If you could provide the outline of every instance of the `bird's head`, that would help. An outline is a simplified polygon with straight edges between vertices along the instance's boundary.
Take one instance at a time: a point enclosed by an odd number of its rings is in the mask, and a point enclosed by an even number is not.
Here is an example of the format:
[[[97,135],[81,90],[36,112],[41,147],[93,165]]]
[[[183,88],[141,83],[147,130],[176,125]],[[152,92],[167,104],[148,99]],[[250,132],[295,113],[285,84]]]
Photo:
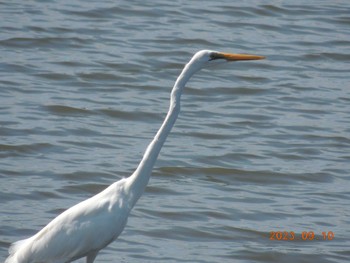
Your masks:
[[[225,53],[216,51],[208,50],[202,50],[200,51],[199,51],[194,55],[189,63],[195,70],[196,71],[208,66],[215,64],[218,62],[243,61],[241,60],[258,60],[266,58],[263,56],[253,55],[247,54],[243,54]]]

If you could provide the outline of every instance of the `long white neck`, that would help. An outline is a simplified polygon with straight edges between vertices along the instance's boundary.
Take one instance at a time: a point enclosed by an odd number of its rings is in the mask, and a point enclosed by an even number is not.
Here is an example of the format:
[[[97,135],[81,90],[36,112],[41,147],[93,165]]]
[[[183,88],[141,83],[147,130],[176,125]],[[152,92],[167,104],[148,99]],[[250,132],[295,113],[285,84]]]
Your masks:
[[[154,138],[148,146],[141,161],[138,166],[134,173],[128,178],[129,182],[129,190],[131,202],[131,207],[133,207],[143,192],[148,183],[151,173],[160,151],[177,118],[180,111],[180,103],[181,95],[186,84],[196,70],[188,63],[183,70],[177,79],[171,93],[169,110],[165,119],[163,123]]]

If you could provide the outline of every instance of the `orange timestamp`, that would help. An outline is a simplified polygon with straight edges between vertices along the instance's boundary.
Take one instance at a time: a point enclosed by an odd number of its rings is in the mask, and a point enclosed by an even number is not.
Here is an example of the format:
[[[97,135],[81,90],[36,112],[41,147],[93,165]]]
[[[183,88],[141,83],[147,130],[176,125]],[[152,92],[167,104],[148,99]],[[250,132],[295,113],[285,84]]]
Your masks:
[[[291,231],[270,231],[270,235],[269,239],[271,240],[284,241],[291,241],[295,240],[310,241],[314,241],[312,240],[318,241],[325,240],[329,241],[334,239],[335,235],[334,236],[334,232],[330,231],[326,232],[321,232],[321,234],[320,235],[316,235],[313,231],[304,231],[300,233],[302,234],[296,234],[295,232]]]

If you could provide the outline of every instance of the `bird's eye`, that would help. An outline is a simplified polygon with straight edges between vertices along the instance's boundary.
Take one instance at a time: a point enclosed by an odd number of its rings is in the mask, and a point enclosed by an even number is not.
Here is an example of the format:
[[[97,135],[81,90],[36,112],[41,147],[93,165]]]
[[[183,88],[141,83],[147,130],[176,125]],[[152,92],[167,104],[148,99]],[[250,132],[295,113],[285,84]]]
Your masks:
[[[218,59],[217,54],[213,52],[214,53],[210,53],[210,57],[209,61],[211,61],[217,59]]]
[[[220,59],[224,59],[224,57],[219,53],[213,52],[210,54],[210,58],[209,61]]]

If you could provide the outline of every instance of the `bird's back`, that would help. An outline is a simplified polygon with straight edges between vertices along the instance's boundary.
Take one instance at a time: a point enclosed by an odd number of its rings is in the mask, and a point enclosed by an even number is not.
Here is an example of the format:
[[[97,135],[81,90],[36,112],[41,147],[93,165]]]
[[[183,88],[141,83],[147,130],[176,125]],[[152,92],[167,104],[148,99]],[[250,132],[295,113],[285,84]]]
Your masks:
[[[124,179],[113,184],[103,191],[96,195],[76,205],[65,211],[53,220],[35,235],[27,239],[18,241],[13,244],[9,250],[10,255],[4,263],[36,263],[40,262],[53,263],[66,262],[86,256],[90,251],[97,251],[103,248],[118,237],[124,228],[130,209],[124,199],[128,198],[124,190]]]

